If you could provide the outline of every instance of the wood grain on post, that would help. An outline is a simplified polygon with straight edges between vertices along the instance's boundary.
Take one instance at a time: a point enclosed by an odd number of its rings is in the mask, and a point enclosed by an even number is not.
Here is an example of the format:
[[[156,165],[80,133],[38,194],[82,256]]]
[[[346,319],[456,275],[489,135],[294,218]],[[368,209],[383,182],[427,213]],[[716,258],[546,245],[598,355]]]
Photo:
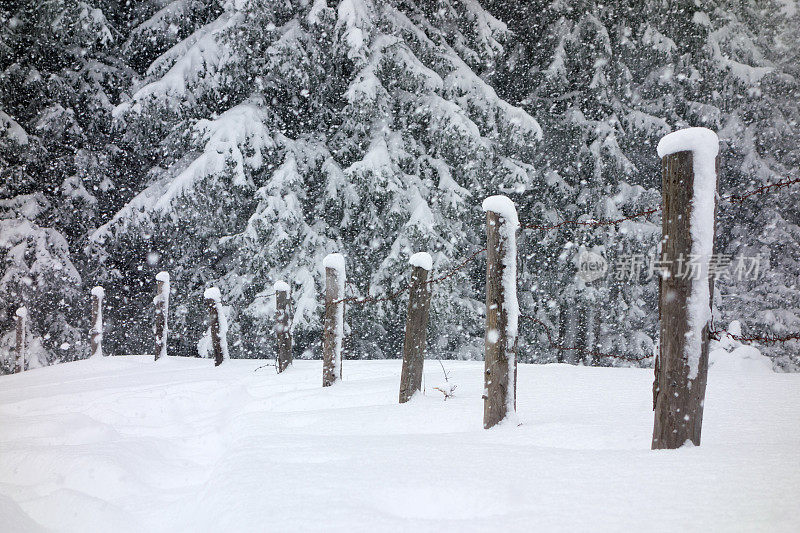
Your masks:
[[[697,251],[692,250],[690,227],[692,216],[694,188],[694,152],[682,151],[664,156],[662,160],[662,188],[663,192],[662,221],[662,255],[661,268],[668,273],[660,277],[659,288],[660,348],[655,367],[655,378],[653,390],[655,416],[652,449],[674,449],[682,446],[688,441],[700,446],[704,401],[707,379],[709,340],[709,323],[702,328],[697,376],[692,379],[690,364],[687,357],[687,335],[689,331],[688,302],[694,284],[709,283],[709,307],[713,298],[713,278],[705,272],[698,280],[679,272],[679,257],[685,264]]]
[[[516,262],[515,243],[508,240],[514,238],[515,228],[507,228],[503,226],[512,222],[488,208],[484,202],[487,224],[486,318],[484,412],[484,428],[488,429],[499,423],[516,408],[516,337],[509,339],[509,311],[516,314],[519,310],[510,308],[516,305],[516,295],[505,294],[504,273],[509,267],[504,259],[513,254],[512,260]],[[509,302],[509,297],[513,298],[513,302]]]
[[[92,327],[90,333],[90,342],[91,356],[100,356],[104,355],[102,350],[103,328],[103,309],[104,291],[102,287],[96,286],[91,290],[92,300]]]
[[[155,360],[167,356],[168,328],[168,307],[170,280],[168,272],[160,272],[156,277],[157,282],[156,295],[154,299],[155,313],[155,324],[154,328],[155,336]]]
[[[343,263],[343,258],[338,254],[329,254],[324,263],[326,275],[325,310],[323,329],[323,387],[330,386],[342,378],[341,358],[344,312],[344,302],[340,300],[344,299],[344,274],[338,266],[339,262]]]
[[[27,310],[25,307],[17,308],[15,315],[16,329],[16,358],[15,373],[19,373],[25,371],[26,361],[26,328]]]
[[[406,403],[417,391],[421,390],[423,373],[426,338],[430,307],[431,289],[427,281],[429,269],[422,266],[413,266],[412,269],[404,344],[403,349],[403,361],[399,397],[399,403]]]
[[[219,309],[219,291],[212,288],[212,291],[207,290],[204,296],[209,315],[209,326],[211,337],[212,347],[214,354],[215,366],[221,365],[225,358],[220,322]]]
[[[276,301],[275,332],[276,340],[276,358],[277,372],[281,374],[292,362],[292,339],[290,325],[291,325],[290,302],[290,293],[289,286],[284,282],[280,281],[274,285]]]

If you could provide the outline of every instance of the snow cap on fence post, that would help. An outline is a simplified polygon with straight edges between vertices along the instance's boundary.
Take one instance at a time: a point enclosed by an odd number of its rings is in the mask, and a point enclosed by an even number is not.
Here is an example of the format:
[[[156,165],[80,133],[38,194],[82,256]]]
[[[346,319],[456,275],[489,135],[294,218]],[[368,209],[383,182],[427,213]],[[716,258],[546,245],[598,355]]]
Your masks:
[[[519,309],[517,297],[517,265],[516,232],[519,227],[519,220],[515,206],[508,197],[499,195],[486,198],[481,206],[487,215],[486,331],[485,350],[484,427],[488,429],[515,412],[516,402],[516,375],[517,371],[516,356]]]
[[[653,391],[655,416],[652,449],[678,448],[688,441],[700,445],[704,400],[707,378],[713,279],[708,275],[714,249],[715,221],[719,140],[717,134],[705,128],[687,128],[665,135],[658,144],[657,152],[662,161],[662,231],[661,256],[664,272],[659,282],[660,340]],[[678,266],[691,260],[691,275]]]
[[[105,292],[102,286],[96,286],[91,289],[92,301],[92,326],[90,332],[90,338],[91,352],[90,357],[103,356],[102,344],[103,336],[103,304]]]
[[[331,253],[326,256],[323,261],[326,276],[325,313],[323,335],[323,386],[329,386],[342,378],[342,346],[344,330],[344,304],[343,300],[345,293],[345,257],[339,253]]]
[[[432,269],[432,258],[428,252],[417,252],[412,255],[409,259],[409,264],[414,267],[422,268],[430,272]]]

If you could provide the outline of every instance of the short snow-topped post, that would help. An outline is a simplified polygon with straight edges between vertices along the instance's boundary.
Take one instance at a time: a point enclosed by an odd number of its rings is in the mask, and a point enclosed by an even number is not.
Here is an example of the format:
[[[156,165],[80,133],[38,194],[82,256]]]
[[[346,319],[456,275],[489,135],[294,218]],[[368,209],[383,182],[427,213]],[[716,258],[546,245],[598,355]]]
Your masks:
[[[15,316],[16,328],[16,364],[15,373],[19,373],[25,371],[26,355],[26,328],[27,316],[28,316],[26,307],[21,307],[16,310]]]
[[[227,339],[227,332],[228,328],[227,321],[222,305],[220,290],[216,287],[209,287],[204,292],[204,298],[208,309],[209,315],[211,339],[215,358],[215,366],[219,366],[229,358]]]
[[[345,281],[345,261],[344,256],[338,253],[333,253],[326,256],[323,262],[326,274],[325,309],[323,339],[323,387],[330,386],[342,378],[342,346],[344,330],[344,307]]]
[[[704,128],[689,128],[666,135],[658,144],[657,151],[662,160],[662,224],[661,275],[659,284],[660,350],[655,367],[654,400],[655,416],[652,449],[675,449],[687,443],[700,444],[704,399],[707,380],[710,320],[713,291],[713,278],[709,276],[709,263],[714,250],[715,216],[719,142],[716,133]]]
[[[481,206],[486,213],[487,229],[486,319],[485,352],[484,429],[491,428],[516,411],[516,375],[517,371],[516,356],[519,309],[516,290],[517,272],[516,232],[519,227],[517,211],[512,201],[503,195],[487,197]]]
[[[274,289],[276,301],[275,329],[276,343],[276,365],[278,374],[282,372],[292,363],[292,347],[290,303],[290,286],[284,281],[279,281],[274,284]]]
[[[421,390],[427,329],[429,317],[431,289],[427,279],[432,266],[432,257],[426,252],[419,252],[412,255],[409,261],[412,266],[405,336],[403,351],[403,360],[399,398],[400,403],[406,403],[417,391]]]
[[[161,271],[156,276],[157,284],[156,295],[153,301],[155,308],[155,323],[154,327],[155,339],[155,360],[162,358],[166,358],[167,354],[168,330],[168,311],[170,287],[170,277],[167,272]]]
[[[103,355],[102,345],[103,333],[103,312],[104,290],[102,286],[96,286],[91,290],[92,300],[92,325],[90,333],[91,357],[99,356]]]

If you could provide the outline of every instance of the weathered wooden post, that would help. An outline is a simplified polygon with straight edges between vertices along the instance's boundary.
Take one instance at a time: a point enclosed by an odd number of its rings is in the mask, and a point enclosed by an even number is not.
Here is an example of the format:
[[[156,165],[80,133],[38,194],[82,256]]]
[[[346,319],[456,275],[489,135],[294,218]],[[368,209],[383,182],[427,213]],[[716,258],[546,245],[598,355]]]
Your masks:
[[[229,358],[227,339],[227,320],[222,306],[220,290],[216,287],[209,287],[204,292],[204,299],[208,308],[210,325],[211,340],[215,358],[215,367],[220,365]]]
[[[168,330],[168,310],[170,286],[170,277],[168,273],[161,271],[156,276],[157,284],[156,295],[153,301],[155,308],[155,360],[162,358],[166,358],[167,354]]]
[[[482,206],[486,213],[487,227],[486,318],[485,351],[484,429],[491,428],[516,411],[516,353],[519,310],[516,291],[517,273],[516,231],[520,227],[514,203],[506,196],[492,196],[485,199]]]
[[[103,287],[97,286],[91,290],[92,300],[92,326],[90,333],[91,357],[99,356],[103,356],[102,344],[103,334],[103,311],[104,291]]]
[[[274,284],[274,289],[276,301],[275,329],[276,343],[276,365],[278,374],[282,372],[292,363],[292,354],[291,317],[289,303],[290,305],[290,286],[285,281],[279,281]]]
[[[704,401],[708,367],[709,327],[714,280],[709,275],[709,262],[714,251],[715,215],[719,141],[716,133],[704,128],[689,128],[666,135],[658,144],[658,154],[662,159],[662,228],[663,232],[659,305],[660,327],[660,352],[657,359],[654,387],[654,407],[655,415],[652,449],[675,449],[687,443],[700,444]]]
[[[340,253],[333,253],[326,256],[323,263],[326,273],[325,309],[323,339],[323,387],[330,386],[342,378],[342,345],[344,329],[344,304],[343,300],[345,292],[345,259]]]
[[[428,275],[432,267],[432,258],[427,252],[420,252],[412,255],[409,261],[412,266],[407,317],[403,350],[403,361],[399,397],[399,403],[406,403],[417,391],[421,390],[427,329],[429,317],[431,288],[427,281]]]
[[[26,333],[27,311],[26,307],[21,307],[16,310],[15,316],[16,326],[16,364],[15,373],[19,373],[24,371],[26,366]]]

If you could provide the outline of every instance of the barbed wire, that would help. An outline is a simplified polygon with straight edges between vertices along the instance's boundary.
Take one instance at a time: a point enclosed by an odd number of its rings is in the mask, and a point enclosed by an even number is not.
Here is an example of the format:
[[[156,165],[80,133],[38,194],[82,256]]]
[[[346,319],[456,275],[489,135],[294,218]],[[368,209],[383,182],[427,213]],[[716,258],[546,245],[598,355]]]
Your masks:
[[[341,303],[348,303],[352,305],[362,305],[370,303],[376,303],[393,300],[395,299],[410,289],[410,285],[407,284],[396,291],[392,292],[385,296],[380,297],[376,296],[369,296],[362,298],[355,296],[341,298],[333,301],[327,305],[333,305]],[[429,285],[442,282],[453,276],[478,257],[479,254],[486,251],[486,247],[475,251],[462,261],[455,267],[439,277],[428,280],[425,283]],[[351,282],[346,282],[352,292],[356,292]]]
[[[723,329],[710,329],[709,330],[710,337],[714,340],[721,340],[723,335],[727,336],[739,342],[758,342],[766,344],[772,344],[792,341],[793,340],[800,340],[800,334],[791,334],[783,336],[773,335],[769,335],[765,337],[740,335],[731,333]]]
[[[561,228],[566,225],[570,225],[590,227],[598,227],[618,224],[628,220],[644,217],[661,211],[661,207],[659,206],[616,219],[598,220],[589,219],[587,220],[581,220],[577,219],[567,220],[551,225],[521,224],[521,229],[538,230],[549,230]],[[755,195],[776,189],[789,186],[800,182],[800,178],[783,180],[772,184],[762,186],[752,191],[740,195],[732,194],[721,196],[719,200],[725,200],[735,203],[741,203],[746,199]]]
[[[556,224],[550,225],[537,225],[527,224],[521,225],[521,229],[548,230],[557,229],[566,225],[570,225],[596,227],[610,225],[614,225],[619,223],[659,212],[661,207],[650,209],[617,219],[601,220],[566,220]]]
[[[595,227],[614,225],[630,220],[648,216],[662,211],[660,206],[615,219],[601,220],[567,220],[551,225],[521,224],[521,229],[536,230],[552,230],[568,225]],[[653,355],[637,357],[584,349],[579,347],[567,347],[553,340],[553,334],[547,324],[532,315],[520,314],[521,318],[531,321],[543,328],[551,348],[566,351],[575,351],[582,354],[638,362],[654,357]],[[767,344],[800,340],[800,334],[792,334],[783,336],[771,335],[765,337],[737,335],[715,327],[712,316],[709,334],[712,339],[719,340],[725,335],[740,342],[761,342]],[[382,296],[369,296],[361,298],[356,296],[344,297],[325,304],[332,305],[347,303],[354,305],[362,305],[394,300],[411,289],[409,283],[399,289]],[[781,181],[760,187],[750,192],[739,195],[727,195],[719,198],[734,203],[740,203],[746,198],[772,190],[800,183],[800,178]],[[473,252],[454,267],[440,276],[426,281],[428,285],[440,283],[454,276],[488,249],[485,247]],[[348,281],[347,286],[353,292],[357,292],[352,283]]]
[[[709,336],[711,340],[721,341],[724,335],[739,342],[760,342],[768,345],[782,342],[786,342],[794,340],[800,340],[800,334],[795,333],[782,336],[777,335],[757,336],[753,335],[749,336],[731,333],[723,328],[716,328],[713,309],[709,325]]]
[[[789,186],[800,182],[800,178],[797,178],[784,180],[771,184],[762,186],[750,192],[739,195],[728,195],[721,199],[726,199],[734,203],[740,203],[745,199],[755,195],[763,193],[769,190],[776,189]]]
[[[444,281],[448,279],[454,275],[462,269],[468,264],[476,259],[478,255],[488,250],[486,246],[474,252],[464,260],[457,266],[449,271],[445,274],[437,278],[432,279],[425,282],[428,284],[433,284],[438,283]]]
[[[575,347],[567,347],[554,341],[552,333],[548,325],[541,320],[533,316],[520,313],[520,317],[533,322],[541,326],[544,330],[551,348],[566,351],[577,351],[578,353],[590,355],[598,357],[605,357],[625,360],[630,361],[642,361],[654,357],[653,355],[642,356],[640,357],[623,355],[591,350],[587,350],[583,348]]]

